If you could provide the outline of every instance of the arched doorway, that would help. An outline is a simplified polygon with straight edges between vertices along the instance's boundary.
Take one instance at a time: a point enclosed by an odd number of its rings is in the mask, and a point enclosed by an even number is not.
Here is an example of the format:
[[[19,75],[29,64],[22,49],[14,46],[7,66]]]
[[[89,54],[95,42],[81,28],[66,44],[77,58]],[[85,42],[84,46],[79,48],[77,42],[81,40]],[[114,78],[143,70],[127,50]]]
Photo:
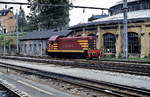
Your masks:
[[[134,32],[128,32],[128,52],[131,53],[139,53],[140,50],[139,47],[140,49],[139,44],[138,34]]]
[[[116,53],[116,45],[115,47],[116,40],[115,35],[111,33],[107,33],[103,35],[104,43],[104,52],[109,53]]]

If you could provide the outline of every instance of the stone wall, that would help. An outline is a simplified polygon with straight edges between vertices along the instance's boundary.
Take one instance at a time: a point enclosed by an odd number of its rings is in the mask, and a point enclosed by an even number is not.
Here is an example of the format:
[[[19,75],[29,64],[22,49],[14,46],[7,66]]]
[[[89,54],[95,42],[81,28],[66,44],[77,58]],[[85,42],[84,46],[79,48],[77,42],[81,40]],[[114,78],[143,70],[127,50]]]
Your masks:
[[[28,40],[20,41],[20,55],[29,56],[45,56],[46,54],[47,42],[47,38],[46,40],[42,40],[38,39],[40,40]]]

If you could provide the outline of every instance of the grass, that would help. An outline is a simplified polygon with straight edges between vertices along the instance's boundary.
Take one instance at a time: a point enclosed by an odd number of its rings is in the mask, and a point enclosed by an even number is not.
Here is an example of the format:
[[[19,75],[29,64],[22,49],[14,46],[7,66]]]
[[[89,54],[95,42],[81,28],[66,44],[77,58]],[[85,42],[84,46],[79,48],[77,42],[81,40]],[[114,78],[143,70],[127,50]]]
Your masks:
[[[134,61],[150,61],[150,57],[146,57],[148,58],[129,58],[129,60]]]
[[[124,61],[122,60],[135,61],[141,61],[150,62],[150,57],[142,58],[138,57],[134,58],[127,58],[129,59],[120,58],[110,57],[112,58],[108,57],[104,57],[106,58],[102,58],[99,60],[114,60],[118,61],[116,60]]]

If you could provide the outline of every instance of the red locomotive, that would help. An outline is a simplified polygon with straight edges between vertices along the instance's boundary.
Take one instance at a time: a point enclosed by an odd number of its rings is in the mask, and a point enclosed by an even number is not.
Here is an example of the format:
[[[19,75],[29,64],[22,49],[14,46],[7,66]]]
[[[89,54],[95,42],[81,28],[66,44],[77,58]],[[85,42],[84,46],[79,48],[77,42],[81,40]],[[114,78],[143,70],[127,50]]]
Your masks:
[[[100,56],[101,55],[101,51],[96,49],[96,37],[92,36],[80,37],[82,36],[78,37],[68,37],[56,36],[52,36],[48,41],[48,43],[47,54],[53,57],[68,57],[70,58],[75,57],[82,58],[80,57],[85,58],[96,58]]]

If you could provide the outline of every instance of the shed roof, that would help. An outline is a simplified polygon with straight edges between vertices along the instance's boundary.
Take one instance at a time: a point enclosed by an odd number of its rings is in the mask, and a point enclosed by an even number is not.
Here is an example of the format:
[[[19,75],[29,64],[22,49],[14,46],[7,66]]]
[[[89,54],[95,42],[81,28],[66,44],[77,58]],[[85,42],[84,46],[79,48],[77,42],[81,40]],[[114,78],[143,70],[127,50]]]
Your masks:
[[[80,27],[93,26],[91,25],[105,24],[118,23],[122,23],[123,21],[123,13],[120,13],[118,14],[104,18],[98,19],[94,21],[89,22],[81,24],[75,25],[69,28],[70,29],[72,29]],[[146,10],[140,10],[136,11],[128,12],[128,18],[129,22],[145,21],[150,21],[150,9]]]
[[[49,30],[45,31],[38,31],[30,32],[26,33],[26,34],[23,39],[20,40],[29,40],[42,39],[47,39],[52,36],[57,35],[61,35],[65,36],[69,34],[71,31],[71,30],[57,31],[52,30]]]

